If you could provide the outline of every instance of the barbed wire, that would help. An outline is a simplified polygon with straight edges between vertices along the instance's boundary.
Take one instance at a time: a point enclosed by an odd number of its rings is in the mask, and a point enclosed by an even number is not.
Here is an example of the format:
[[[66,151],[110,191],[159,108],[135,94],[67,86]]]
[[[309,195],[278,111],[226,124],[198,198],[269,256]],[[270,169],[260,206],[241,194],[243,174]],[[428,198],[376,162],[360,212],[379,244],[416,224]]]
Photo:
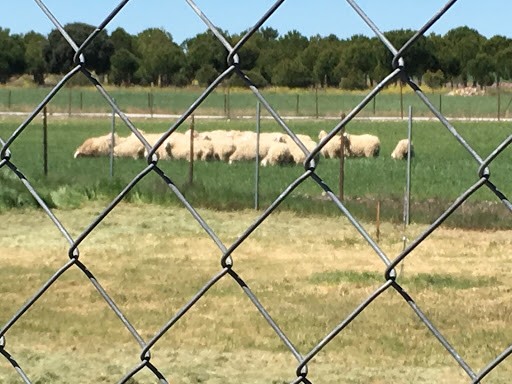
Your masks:
[[[311,152],[268,101],[239,65],[241,49],[278,8],[283,4],[284,0],[276,1],[233,46],[193,0],[184,0],[220,42],[227,52],[227,69],[216,78],[161,137],[152,147],[136,126],[122,110],[102,84],[87,68],[84,52],[94,39],[130,1],[121,1],[82,44],[77,44],[42,0],[34,0],[45,15],[74,50],[74,67],[51,89],[43,100],[8,138],[0,139],[0,168],[5,168],[21,181],[69,245],[67,260],[10,318],[0,329],[0,352],[25,383],[33,383],[15,357],[9,353],[7,341],[10,330],[44,294],[56,282],[71,268],[78,268],[101,296],[140,348],[140,362],[117,379],[119,383],[126,383],[144,368],[149,371],[159,383],[171,382],[152,361],[152,350],[161,339],[209,290],[223,279],[232,279],[242,290],[296,361],[295,376],[289,383],[310,383],[308,365],[319,353],[384,292],[394,291],[407,303],[411,310],[462,369],[472,383],[479,383],[512,353],[512,345],[505,349],[481,370],[475,370],[462,356],[428,317],[401,283],[395,269],[421,243],[427,238],[476,191],[486,187],[512,212],[512,204],[494,183],[491,174],[491,166],[496,157],[512,143],[512,135],[502,141],[488,157],[481,156],[433,104],[409,75],[404,55],[457,0],[449,1],[401,47],[395,47],[364,12],[355,0],[346,0],[355,12],[369,27],[392,55],[391,70],[365,97],[336,124]],[[323,147],[338,134],[350,122],[388,85],[398,79],[410,87],[451,135],[453,139],[469,153],[475,162],[475,181],[422,233],[394,257],[385,253],[363,225],[359,222],[322,177],[315,160]],[[384,267],[381,284],[307,352],[301,352],[282,329],[236,269],[234,251],[245,242],[258,227],[306,180],[313,181],[330,199],[332,203],[369,245]],[[194,112],[208,96],[226,79],[233,75],[239,76],[274,120],[305,154],[304,171],[283,190],[280,194],[232,244],[225,244],[160,166],[156,151]],[[195,293],[193,297],[149,338],[144,338],[80,258],[79,247],[92,233],[99,230],[98,226],[141,181],[151,173],[160,177],[221,252],[220,269]],[[78,73],[83,74],[104,98],[106,102],[145,147],[147,164],[94,219],[77,238],[73,238],[32,184],[14,162],[12,146],[33,120],[62,88]]]

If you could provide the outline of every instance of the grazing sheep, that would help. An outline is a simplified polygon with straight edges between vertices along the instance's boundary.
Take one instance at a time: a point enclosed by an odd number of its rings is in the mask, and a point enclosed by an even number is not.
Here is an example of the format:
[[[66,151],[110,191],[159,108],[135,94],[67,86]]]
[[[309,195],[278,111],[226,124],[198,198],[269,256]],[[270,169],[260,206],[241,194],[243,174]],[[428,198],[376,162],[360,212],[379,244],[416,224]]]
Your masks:
[[[290,136],[286,136],[286,143],[287,143],[294,162],[296,164],[303,164],[306,159],[306,155],[298,145],[294,142]],[[317,147],[317,143],[311,139],[309,135],[302,135],[298,134],[297,137],[303,144],[310,153]]]
[[[406,159],[408,156],[409,140],[407,139],[401,139],[397,144],[391,155],[392,159]],[[412,141],[411,144],[411,158],[414,154],[414,151]]]
[[[96,137],[92,137],[85,140],[76,150],[74,154],[74,158],[83,157],[94,157],[105,156],[109,155],[112,147],[112,133],[105,134],[107,135]],[[114,132],[114,146],[121,142],[123,140]]]
[[[167,150],[167,146],[169,141],[168,137],[160,146],[156,151],[156,155],[157,154],[159,159],[170,159],[170,157]],[[149,133],[143,135],[146,140],[149,144],[149,145],[154,146],[157,142],[162,137],[163,133],[149,134]],[[147,157],[148,153],[144,147],[143,153],[143,157]]]
[[[293,163],[294,160],[287,143],[277,142],[273,142],[270,146],[266,155],[263,159],[260,164],[263,166],[272,165],[281,165]]]
[[[335,136],[327,142],[320,152],[325,158],[340,158],[341,154],[341,140],[339,136]],[[321,129],[318,136],[319,140],[321,140],[327,136],[327,132]]]
[[[166,150],[170,158],[177,159],[190,160],[190,129],[185,133],[175,132],[171,134],[167,140]],[[207,161],[214,159],[213,146],[210,141],[203,138],[195,132],[194,134],[193,149],[193,159]]]
[[[200,137],[211,142],[213,149],[213,156],[215,160],[225,161],[227,162],[232,153],[235,151],[236,147],[234,143],[234,134],[229,131],[216,130],[214,131],[206,132],[202,133]]]
[[[114,157],[130,157],[136,159],[143,158],[147,156],[147,152],[145,146],[133,132],[130,136],[123,138],[121,142],[114,147]],[[163,133],[147,133],[141,130],[139,131],[144,137],[149,145],[153,146],[162,137]],[[159,159],[168,159],[169,157],[166,150],[167,140],[159,147],[156,152]]]
[[[248,161],[256,159],[256,133],[248,131],[238,136],[236,136],[234,141],[236,148],[229,158],[229,165],[236,161]],[[258,154],[260,159],[264,159],[266,156],[272,144],[278,142],[285,143],[285,135],[278,133],[261,133],[259,140],[259,149]]]
[[[119,143],[115,145],[113,153],[115,157],[131,157],[135,159],[142,158],[144,153],[144,147],[142,143],[136,135],[133,133],[127,137],[122,139]],[[145,133],[141,131],[141,135]]]
[[[355,135],[344,132],[344,141],[345,157],[378,157],[380,150],[380,141],[378,137],[370,134]]]

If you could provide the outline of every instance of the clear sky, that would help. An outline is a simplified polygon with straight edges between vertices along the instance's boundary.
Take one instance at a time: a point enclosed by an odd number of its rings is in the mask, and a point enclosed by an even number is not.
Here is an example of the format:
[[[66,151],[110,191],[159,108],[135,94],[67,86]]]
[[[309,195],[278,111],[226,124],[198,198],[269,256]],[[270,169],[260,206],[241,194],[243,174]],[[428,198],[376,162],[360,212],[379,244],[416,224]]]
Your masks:
[[[347,38],[358,33],[373,37],[373,33],[345,0],[286,0],[264,25],[277,29],[281,35],[294,29],[308,37],[318,34],[322,36],[334,34],[341,38]],[[130,0],[106,28],[109,33],[118,27],[122,27],[131,34],[136,34],[150,27],[160,27],[171,33],[175,42],[180,43],[184,40],[206,30],[206,26],[194,12],[185,0]],[[512,0],[459,0],[450,9],[429,31],[442,34],[453,28],[466,25],[477,30],[485,36],[503,35],[512,38],[512,25],[510,21],[512,8]],[[358,4],[383,32],[395,29],[418,29],[438,11],[447,2],[438,0],[357,0]],[[195,3],[214,24],[231,33],[238,33],[251,27],[276,2],[268,0],[196,0]],[[47,35],[54,27],[50,21],[42,12],[34,0],[0,0],[0,27],[10,29],[12,33],[25,33],[32,30]],[[98,26],[120,1],[118,0],[42,0],[61,24],[79,21]]]

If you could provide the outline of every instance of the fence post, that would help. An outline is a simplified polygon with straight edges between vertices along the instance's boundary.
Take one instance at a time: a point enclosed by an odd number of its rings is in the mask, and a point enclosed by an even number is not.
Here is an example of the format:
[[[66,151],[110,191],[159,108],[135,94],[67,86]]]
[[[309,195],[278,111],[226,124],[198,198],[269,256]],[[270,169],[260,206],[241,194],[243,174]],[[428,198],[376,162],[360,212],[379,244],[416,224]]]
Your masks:
[[[83,110],[83,93],[84,92],[80,91],[80,99],[79,97],[80,105],[80,112],[84,111]]]
[[[151,117],[153,117],[153,96],[152,92],[148,92],[147,96],[148,102],[148,107],[150,114]]]
[[[188,185],[192,185],[193,181],[194,159],[194,138],[195,118],[193,114],[191,116],[191,122],[189,131],[190,137],[189,136],[190,144],[189,165],[189,172]]]
[[[114,174],[114,157],[115,137],[115,127],[116,123],[115,118],[115,112],[114,108],[112,108],[111,127],[111,136],[110,149],[109,147],[110,153],[110,177],[113,178]]]
[[[72,106],[71,108],[72,100],[72,88],[69,88],[68,97],[68,116],[71,116],[71,112]]]
[[[227,119],[230,120],[230,87],[228,84],[227,91]]]
[[[257,101],[256,108],[256,137],[255,170],[255,197],[254,195],[255,210],[259,210],[259,183],[260,179],[259,174],[259,163],[260,161],[259,156],[260,134],[261,109],[260,101]]]
[[[373,114],[375,117],[376,113],[376,97],[378,96],[374,96],[373,99]]]
[[[316,119],[320,118],[319,117],[319,110],[318,93],[318,86],[316,86],[315,89],[315,103]]]
[[[47,129],[47,109],[46,104],[43,109],[43,172],[46,177],[48,174],[48,150]]]
[[[409,225],[410,221],[410,200],[411,178],[411,164],[412,132],[412,106],[409,106],[408,132],[408,146],[407,157],[406,180],[406,191],[405,198],[404,221],[404,225]]]
[[[498,82],[497,87],[497,120],[500,121],[500,118],[501,100],[500,87]]]
[[[296,116],[299,116],[299,97],[300,97],[298,93],[296,96]]]
[[[381,205],[381,201],[379,200],[377,200],[376,209],[376,239],[378,243],[380,240],[380,217]]]
[[[8,93],[8,99],[7,104],[8,110],[10,110],[12,105],[12,92],[9,88]]]
[[[345,157],[344,153],[344,138],[345,126],[343,126],[340,132],[340,159],[339,180],[339,197],[340,201],[344,201],[344,161]],[[345,113],[341,113],[341,120],[343,121],[346,117]]]
[[[403,85],[401,80],[399,81],[400,85],[400,116],[403,121],[404,114],[403,101]]]

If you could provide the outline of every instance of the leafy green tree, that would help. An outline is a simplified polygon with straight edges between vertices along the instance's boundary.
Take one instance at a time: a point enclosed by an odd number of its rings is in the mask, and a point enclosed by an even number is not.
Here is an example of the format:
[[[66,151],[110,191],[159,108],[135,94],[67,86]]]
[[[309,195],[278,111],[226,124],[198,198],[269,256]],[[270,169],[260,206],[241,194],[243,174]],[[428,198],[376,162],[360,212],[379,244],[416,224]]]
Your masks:
[[[279,62],[276,66],[273,78],[273,85],[284,86],[293,88],[300,87],[308,87],[314,84],[314,81],[310,73],[303,63],[297,58],[293,59],[285,58]]]
[[[254,68],[260,53],[260,45],[257,39],[258,35],[255,34],[245,42],[238,52],[239,60],[239,65],[240,69],[245,70],[249,70]],[[241,39],[245,35],[245,31],[244,33],[231,36],[231,43],[234,47]]]
[[[495,68],[496,80],[497,84],[499,85],[503,77],[508,77],[510,65],[508,61],[510,58],[503,54],[503,52],[507,52],[512,46],[512,40],[500,35],[497,35],[492,37],[484,42],[482,48],[482,52],[486,54],[493,63]]]
[[[296,30],[292,30],[287,33],[279,38],[278,37],[276,48],[278,49],[274,51],[276,57],[274,58],[278,61],[285,59],[293,60],[304,50],[308,47],[309,43],[308,39]]]
[[[337,66],[340,61],[341,56],[339,51],[334,49],[328,49],[320,52],[316,62],[314,66],[314,73],[316,78],[320,80],[321,86],[338,86],[340,79],[335,70]]]
[[[125,48],[121,48],[115,52],[111,59],[111,64],[110,79],[114,84],[119,85],[130,85],[134,82],[134,78],[137,71],[139,67],[139,59],[131,52]]]
[[[450,82],[452,88],[454,87],[454,83],[461,73],[461,67],[459,59],[455,55],[452,49],[450,49],[449,42],[440,35],[433,33],[428,36],[428,37],[435,60],[434,65],[428,70],[433,73],[441,70],[444,75],[446,81]]]
[[[44,85],[45,81],[45,75],[47,72],[47,66],[44,57],[44,48],[48,43],[46,37],[41,34],[31,31],[23,36],[23,39],[25,47],[25,53],[26,71],[33,76],[34,82],[39,85]]]
[[[392,71],[391,60],[391,54],[383,44],[377,37],[371,38],[369,43],[370,51],[374,61],[374,65],[369,72],[370,81],[374,81],[379,82],[384,78]]]
[[[23,74],[25,70],[25,50],[22,37],[18,35],[10,35],[10,30],[0,28],[0,83],[6,83],[10,76]]]
[[[301,52],[299,56],[301,61],[312,74],[315,75],[314,72],[315,65],[320,54],[322,47],[322,42],[323,38],[319,35],[317,35],[310,38],[308,46]],[[315,77],[315,82],[320,83],[320,79]]]
[[[366,82],[364,79],[364,73],[360,69],[356,68],[351,68],[341,77],[340,81],[339,86],[344,89],[355,90],[364,90],[367,86]]]
[[[272,83],[272,76],[276,61],[278,50],[278,41],[277,43],[278,34],[277,30],[270,28],[262,28],[251,37],[255,44],[259,49],[259,53],[254,66],[253,71],[257,71],[265,80],[268,84]]]
[[[187,64],[192,74],[192,76],[197,78],[197,73],[204,65],[214,69],[218,75],[227,68],[227,57],[228,53],[226,49],[213,33],[210,31],[207,32],[201,33],[190,39],[185,40],[182,46],[187,56]],[[229,42],[229,36],[226,32],[222,32],[226,37]]]
[[[512,47],[510,47],[498,52],[496,55],[496,68],[497,74],[501,79],[505,79],[509,80],[512,79]]]
[[[261,74],[257,68],[252,70],[247,70],[243,71],[243,72],[255,86],[259,88],[263,88],[269,85],[268,81]],[[233,74],[230,78],[228,82],[230,86],[239,87],[248,87],[247,83],[237,74]]]
[[[469,61],[476,57],[480,50],[485,38],[475,30],[465,26],[452,29],[443,36],[447,43],[447,49],[450,49],[453,53],[460,65],[460,72],[461,80],[464,86],[467,86],[469,78],[469,72],[468,65]]]
[[[196,72],[196,79],[200,86],[207,86],[215,80],[219,75],[219,74],[215,68],[210,64],[207,64],[203,66]]]
[[[339,82],[338,72],[335,70],[340,60],[340,54],[342,51],[343,43],[334,35],[323,37],[317,35],[310,38],[308,45],[298,56],[302,62],[310,72],[316,85],[327,86],[337,86]]]
[[[73,59],[75,55],[75,51],[69,44],[57,29],[53,29],[48,36],[48,44],[44,50],[44,56],[50,73],[62,74],[67,72],[75,65]],[[85,63],[85,67],[99,74],[106,74],[110,68],[110,58],[114,51],[114,47],[105,30],[98,34],[84,50]],[[65,30],[79,47],[84,42],[95,29],[95,27],[91,25],[83,23],[71,23],[64,26]]]
[[[435,58],[430,46],[425,36],[421,36],[404,52],[403,57],[405,66],[405,70],[410,77],[416,79],[420,82],[425,71],[433,67],[435,63]],[[405,30],[401,29],[402,30],[394,30],[386,32],[384,34],[388,40],[392,43],[397,50],[400,50],[406,43],[414,35],[415,31],[409,29]],[[389,50],[387,54],[390,66],[392,69],[392,55]]]
[[[373,86],[374,80],[372,76],[373,70],[376,64],[376,58],[375,53],[372,48],[372,43],[370,38],[362,35],[353,35],[348,41],[342,52],[342,60],[345,61],[346,65],[353,68],[357,68],[364,76],[364,83],[369,82],[371,87]]]
[[[178,73],[185,63],[185,57],[184,53],[178,45],[173,42],[171,35],[162,29],[154,28],[149,28],[137,35],[136,42],[137,51],[140,62],[138,73],[144,83],[155,83],[159,86],[167,85],[171,84],[173,77]]]
[[[468,73],[472,76],[474,81],[482,88],[493,84],[495,80],[495,75],[494,75],[496,68],[494,62],[488,54],[484,53],[479,53],[475,58],[468,61],[467,67]]]
[[[424,83],[431,88],[436,89],[436,88],[440,88],[444,84],[445,78],[443,71],[439,69],[435,71],[427,70],[424,75],[423,78]]]
[[[112,44],[113,44],[115,51],[122,50],[120,49],[125,49],[130,52],[134,53],[136,48],[135,47],[135,37],[127,32],[122,28],[118,27],[111,33],[110,38]]]
[[[264,41],[268,42],[277,40],[279,36],[279,31],[271,27],[261,27],[259,31]]]

